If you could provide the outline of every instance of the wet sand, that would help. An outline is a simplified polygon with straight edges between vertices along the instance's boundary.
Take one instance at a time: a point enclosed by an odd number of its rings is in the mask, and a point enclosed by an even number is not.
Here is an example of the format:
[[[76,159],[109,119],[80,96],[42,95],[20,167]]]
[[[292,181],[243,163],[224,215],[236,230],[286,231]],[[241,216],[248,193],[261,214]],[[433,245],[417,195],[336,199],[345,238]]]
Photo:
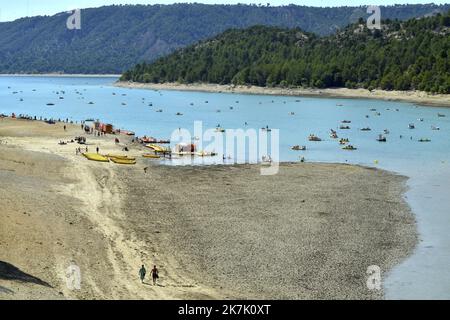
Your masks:
[[[115,85],[119,87],[128,88],[159,90],[194,91],[201,92],[246,94],[288,96],[301,96],[321,98],[344,98],[367,99],[375,99],[393,101],[399,101],[416,103],[422,105],[450,107],[450,95],[440,94],[429,94],[425,92],[415,91],[395,91],[375,90],[371,91],[364,89],[331,88],[329,89],[310,89],[296,88],[290,89],[249,86],[238,86],[210,84],[183,84],[173,83],[155,84],[147,83],[149,84],[126,82],[117,82]]]
[[[130,155],[138,156],[138,164],[132,167],[91,162],[75,154],[76,143],[60,146],[58,142],[82,135],[81,128],[71,125],[66,133],[60,124],[52,126],[40,122],[6,119],[0,120],[0,299],[337,299],[382,299],[384,291],[369,291],[366,286],[368,265],[379,265],[384,274],[411,254],[417,242],[415,219],[403,198],[406,178],[383,171],[356,166],[328,164],[282,164],[278,176],[261,176],[258,165],[195,167],[174,167],[158,165],[139,156],[146,151],[122,135],[119,147],[114,144],[114,136],[98,137],[87,136],[91,152],[97,145],[103,153],[121,153],[122,146],[129,146]],[[143,262],[149,271],[154,263],[158,265],[161,277],[159,286],[141,285],[137,273]],[[82,287],[80,291],[70,291],[65,284],[65,270],[72,262],[79,266],[82,273]]]

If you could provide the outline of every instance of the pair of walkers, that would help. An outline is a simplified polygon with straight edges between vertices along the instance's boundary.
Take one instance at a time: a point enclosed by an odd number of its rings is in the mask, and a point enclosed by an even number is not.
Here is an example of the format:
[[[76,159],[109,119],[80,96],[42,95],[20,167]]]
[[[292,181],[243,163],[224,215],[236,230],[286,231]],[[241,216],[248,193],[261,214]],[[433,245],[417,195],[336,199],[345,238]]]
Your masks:
[[[153,285],[156,285],[157,279],[159,279],[159,271],[155,265],[151,271],[151,275],[153,280]],[[141,283],[144,283],[145,277],[147,272],[145,267],[143,264],[139,272],[139,274],[141,281]]]

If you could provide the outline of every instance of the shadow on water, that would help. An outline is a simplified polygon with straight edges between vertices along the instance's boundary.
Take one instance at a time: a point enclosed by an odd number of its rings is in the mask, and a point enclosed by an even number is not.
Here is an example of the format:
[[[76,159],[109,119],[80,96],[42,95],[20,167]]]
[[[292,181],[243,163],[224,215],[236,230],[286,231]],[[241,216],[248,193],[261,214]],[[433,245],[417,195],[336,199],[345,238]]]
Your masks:
[[[22,271],[16,267],[6,262],[0,261],[0,280],[19,281],[19,282],[30,283],[52,288],[52,286],[46,282],[38,278],[28,274]],[[0,287],[0,290],[6,289],[1,287]]]

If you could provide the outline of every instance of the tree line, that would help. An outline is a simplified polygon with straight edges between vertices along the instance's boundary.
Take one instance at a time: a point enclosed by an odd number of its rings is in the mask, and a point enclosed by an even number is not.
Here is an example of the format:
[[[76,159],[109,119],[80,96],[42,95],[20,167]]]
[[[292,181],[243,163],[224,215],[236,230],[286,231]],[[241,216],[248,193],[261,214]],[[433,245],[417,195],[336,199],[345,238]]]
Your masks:
[[[218,36],[177,51],[152,63],[141,63],[124,73],[121,79],[127,81],[161,83],[168,82],[191,83],[199,82],[220,84],[253,85],[264,87],[306,87],[321,88],[338,87],[395,90],[418,90],[435,93],[450,94],[450,11],[445,14],[440,14],[430,17],[405,21],[393,20],[383,21],[382,30],[369,30],[363,19],[330,36],[323,37],[297,29],[288,29],[264,26],[256,26],[243,30],[231,29]]]

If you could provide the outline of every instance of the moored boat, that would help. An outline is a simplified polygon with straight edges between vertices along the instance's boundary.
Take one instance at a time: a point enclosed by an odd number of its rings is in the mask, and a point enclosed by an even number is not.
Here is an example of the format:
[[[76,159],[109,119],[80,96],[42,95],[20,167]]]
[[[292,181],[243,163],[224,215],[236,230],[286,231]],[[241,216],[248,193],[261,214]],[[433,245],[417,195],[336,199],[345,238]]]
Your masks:
[[[351,150],[349,151],[357,150],[357,148],[351,145],[348,145],[344,147],[341,149],[346,150]]]
[[[384,136],[380,134],[377,139],[378,142],[387,142],[387,138]]]
[[[313,134],[311,134],[308,138],[309,141],[318,142],[322,141],[322,139],[318,137]]]

